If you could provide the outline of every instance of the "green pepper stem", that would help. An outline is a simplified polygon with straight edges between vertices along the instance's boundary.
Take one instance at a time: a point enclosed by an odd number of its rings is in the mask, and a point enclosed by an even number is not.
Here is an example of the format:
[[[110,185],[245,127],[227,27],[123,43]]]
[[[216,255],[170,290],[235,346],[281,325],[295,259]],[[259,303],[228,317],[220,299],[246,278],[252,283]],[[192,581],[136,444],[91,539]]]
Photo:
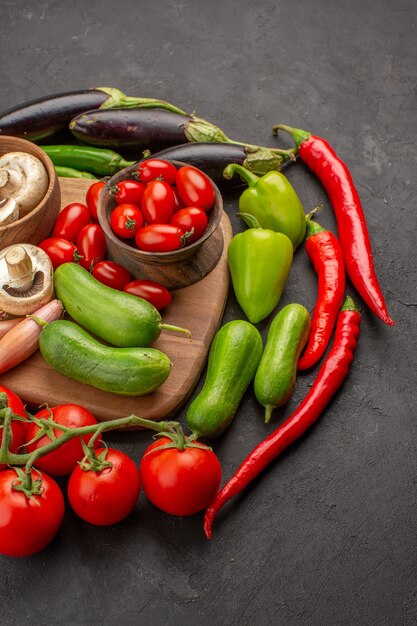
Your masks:
[[[305,141],[311,136],[310,132],[295,128],[285,125],[281,124],[277,124],[272,127],[272,131],[274,135],[278,135],[279,130],[289,133],[292,137],[296,145],[297,151],[301,144]]]
[[[261,224],[259,222],[256,217],[251,214],[247,213],[239,213],[241,212],[237,213],[237,216],[241,217],[247,225],[251,228],[258,228],[256,229],[262,228]]]
[[[351,296],[347,296],[341,308],[341,312],[344,311],[355,311],[359,313],[359,309],[356,306]]]
[[[173,325],[167,324],[161,324],[161,329],[185,334],[190,338],[192,338],[192,335],[190,331],[184,328]]]
[[[273,408],[275,408],[271,405],[266,405],[265,408],[265,422],[267,425],[270,421],[272,414]]]
[[[227,165],[223,173],[224,178],[230,180],[236,172],[238,174],[248,183],[249,187],[253,187],[260,181],[258,176],[241,165],[232,163]]]

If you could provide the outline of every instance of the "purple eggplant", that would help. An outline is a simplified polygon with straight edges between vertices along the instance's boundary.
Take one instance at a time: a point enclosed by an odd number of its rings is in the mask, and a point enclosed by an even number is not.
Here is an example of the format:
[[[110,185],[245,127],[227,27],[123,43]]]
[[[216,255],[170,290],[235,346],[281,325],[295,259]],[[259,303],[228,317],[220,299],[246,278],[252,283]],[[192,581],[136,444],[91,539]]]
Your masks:
[[[0,114],[0,134],[22,137],[32,141],[40,141],[57,133],[67,128],[71,119],[84,112],[94,109],[104,110],[116,107],[121,108],[161,108],[180,114],[185,112],[165,101],[146,98],[139,98],[127,96],[118,89],[103,87],[56,94],[32,100],[9,109]]]

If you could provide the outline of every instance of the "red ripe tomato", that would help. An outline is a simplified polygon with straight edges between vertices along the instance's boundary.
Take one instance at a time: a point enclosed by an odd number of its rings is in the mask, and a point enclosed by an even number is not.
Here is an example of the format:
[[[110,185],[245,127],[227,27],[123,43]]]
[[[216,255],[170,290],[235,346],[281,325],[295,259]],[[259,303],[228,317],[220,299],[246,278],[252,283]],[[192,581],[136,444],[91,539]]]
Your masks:
[[[160,179],[171,185],[175,182],[177,170],[173,164],[167,161],[158,159],[148,159],[141,162],[138,168],[138,171],[140,179],[143,183],[148,183],[156,179]]]
[[[68,262],[78,262],[79,256],[76,246],[71,242],[62,238],[53,237],[45,240],[38,244],[39,247],[46,252],[50,259],[53,267],[55,269],[61,265]]]
[[[219,488],[221,479],[221,467],[217,456],[208,448],[200,443],[201,448],[188,447],[182,450],[175,448],[170,448],[158,450],[158,448],[170,442],[169,438],[164,437],[151,444],[146,450],[141,462],[140,469],[143,490],[148,498],[155,506],[168,513],[181,516],[191,515],[205,509],[213,500]]]
[[[12,440],[9,446],[10,451],[14,453],[18,453],[23,450],[19,450],[26,440],[27,423],[12,418],[11,427]],[[18,396],[12,391],[4,386],[0,386],[0,393],[6,394],[7,398],[7,407],[11,409],[14,414],[27,419],[27,416],[24,405]],[[3,427],[0,420],[0,443],[2,439]],[[8,467],[4,464],[0,464],[0,470]]]
[[[16,470],[10,469],[0,472],[0,553],[7,556],[19,557],[30,556],[40,551],[48,545],[55,535],[61,525],[64,513],[64,501],[62,493],[56,482],[47,475],[43,475],[32,469],[32,481],[42,479],[42,491],[40,495],[34,495],[29,498],[22,492],[17,490],[13,487],[19,480]]]
[[[165,252],[177,250],[184,245],[185,235],[183,231],[175,226],[170,224],[150,224],[140,229],[136,236],[135,241],[138,248],[144,251],[157,252]]]
[[[127,283],[131,281],[132,278],[129,272],[122,266],[112,261],[99,261],[94,267],[91,273],[97,280],[111,288],[122,291]]]
[[[156,180],[149,183],[146,188],[143,195],[141,205],[142,212],[145,220],[148,224],[152,224],[156,223],[160,224],[169,223],[171,218],[174,213],[175,201],[174,193],[170,185],[163,181]]]
[[[141,200],[143,193],[145,189],[145,185],[141,182],[133,180],[124,180],[119,182],[115,187],[110,190],[118,204],[132,204],[138,207],[141,205]]]
[[[105,453],[105,460],[112,463],[112,467],[106,467],[98,472],[91,470],[85,470],[78,466],[74,470],[69,480],[68,487],[68,497],[71,505],[76,514],[89,523],[102,526],[115,524],[125,518],[133,509],[140,493],[140,478],[138,469],[132,459],[121,451],[110,448],[95,451],[97,456]]]
[[[187,243],[192,243],[200,238],[206,229],[208,222],[207,214],[201,209],[197,207],[188,207],[182,209],[175,213],[170,223],[187,232],[193,230],[193,234],[187,238]]]
[[[79,233],[77,240],[77,244],[78,254],[80,255],[79,264],[89,271],[95,263],[104,259],[106,254],[106,241],[103,229],[97,224],[87,224]]]
[[[90,213],[88,209],[84,204],[78,203],[71,203],[64,208],[59,214],[54,226],[53,235],[55,237],[59,237],[70,241],[76,243],[78,235],[82,228],[90,222]]]
[[[70,474],[76,466],[78,462],[82,460],[84,456],[84,452],[81,444],[81,436],[68,441],[52,452],[40,458],[35,462],[35,466],[39,469],[50,474],[57,476],[61,476]],[[75,428],[97,424],[95,417],[86,409],[80,405],[72,404],[65,404],[47,409],[43,409],[34,416],[40,419],[48,419],[52,413],[52,420],[70,428]],[[51,438],[46,434],[35,441],[33,441],[39,433],[40,427],[34,422],[29,425],[26,438],[28,442],[33,442],[27,444],[26,451],[30,453],[51,442]],[[63,432],[55,427],[53,430],[55,437],[59,437]],[[87,444],[92,435],[84,435],[82,438]],[[102,442],[97,440],[96,445],[99,446]]]
[[[125,239],[134,238],[139,229],[142,227],[144,222],[142,214],[138,207],[133,204],[126,204],[128,203],[116,206],[111,215],[110,222],[111,227],[114,233],[120,237]]]
[[[186,206],[198,207],[206,211],[212,208],[215,200],[215,195],[213,186],[209,178],[201,171],[191,166],[183,166],[177,171],[176,184],[180,197]]]
[[[176,212],[183,208],[184,208],[184,204],[181,199],[178,192],[177,188],[174,185],[172,188],[174,194],[175,202],[174,208],[174,212]]]
[[[97,209],[99,196],[102,190],[105,186],[105,182],[99,181],[92,184],[87,191],[86,196],[86,203],[92,218],[96,221],[98,221]]]
[[[125,285],[124,290],[127,293],[134,295],[150,302],[156,309],[161,310],[167,306],[172,301],[172,296],[166,287],[155,282],[147,280],[141,280],[134,280]]]

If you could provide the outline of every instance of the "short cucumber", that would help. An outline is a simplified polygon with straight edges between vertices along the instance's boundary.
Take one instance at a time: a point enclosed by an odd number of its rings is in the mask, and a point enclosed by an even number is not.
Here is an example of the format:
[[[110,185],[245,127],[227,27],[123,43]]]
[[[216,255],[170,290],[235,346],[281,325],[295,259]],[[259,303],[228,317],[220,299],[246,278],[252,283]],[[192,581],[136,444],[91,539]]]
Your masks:
[[[215,437],[224,432],[231,422],[245,391],[254,377],[262,352],[262,339],[258,330],[251,324],[243,320],[235,320],[226,324],[217,332],[210,348],[206,378],[202,389],[189,406],[186,416],[187,424],[191,431],[201,437]]]
[[[57,298],[61,300],[68,314],[77,322],[100,338],[115,346],[122,347],[145,347],[151,345],[159,336],[162,329],[178,331],[190,335],[189,331],[176,326],[163,324],[160,314],[152,304],[136,296],[110,288],[96,280],[87,270],[75,263],[65,263],[57,268],[54,274],[54,281]]]
[[[297,364],[301,353],[307,341],[310,329],[310,315],[305,307],[296,303],[285,306],[275,317],[270,326],[264,351],[255,376],[254,389],[257,400],[265,407],[265,423],[269,422],[273,408],[284,405],[292,395],[296,379]]]
[[[137,396],[149,393],[161,385],[167,378],[170,372],[171,364],[167,356],[158,350],[151,348],[116,348],[103,345],[93,338],[83,329],[73,322],[62,320],[47,323],[41,332],[39,342],[40,350],[46,362],[52,367],[65,376],[100,389],[120,395]]]

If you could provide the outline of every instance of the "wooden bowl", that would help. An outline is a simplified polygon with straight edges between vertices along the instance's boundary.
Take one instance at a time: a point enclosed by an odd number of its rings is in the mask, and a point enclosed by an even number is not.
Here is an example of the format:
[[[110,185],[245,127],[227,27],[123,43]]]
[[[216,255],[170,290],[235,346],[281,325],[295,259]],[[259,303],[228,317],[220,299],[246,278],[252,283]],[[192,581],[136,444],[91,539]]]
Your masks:
[[[24,217],[10,224],[0,227],[0,249],[16,243],[26,243],[37,244],[47,237],[51,232],[60,209],[61,194],[58,179],[52,162],[43,150],[35,144],[23,139],[4,135],[0,135],[0,155],[17,151],[26,152],[40,159],[47,171],[49,179],[49,184],[46,194],[38,205]]]
[[[211,180],[215,193],[215,203],[213,207],[207,214],[209,219],[206,230],[198,240],[191,244],[172,252],[157,253],[140,250],[127,240],[123,241],[112,231],[109,221],[111,213],[117,204],[109,189],[126,179],[134,179],[133,173],[137,172],[138,163],[120,171],[109,180],[100,195],[98,203],[98,219],[106,237],[108,257],[126,268],[134,278],[156,281],[171,290],[182,288],[193,284],[206,276],[217,265],[223,250],[223,235],[219,224],[223,213],[223,202],[222,197],[216,185]],[[187,164],[177,161],[171,161],[178,168]]]

